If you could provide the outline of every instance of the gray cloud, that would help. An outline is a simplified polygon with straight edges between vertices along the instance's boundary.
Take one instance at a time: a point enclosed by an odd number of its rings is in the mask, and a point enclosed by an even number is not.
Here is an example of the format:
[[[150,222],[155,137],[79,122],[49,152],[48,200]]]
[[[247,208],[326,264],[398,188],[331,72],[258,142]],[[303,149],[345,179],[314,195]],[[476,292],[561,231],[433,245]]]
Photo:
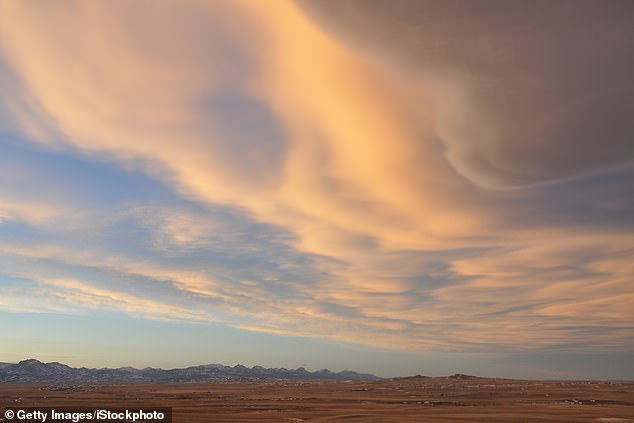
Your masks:
[[[630,1],[548,1],[514,2],[491,0],[477,2],[409,0],[363,2],[358,0],[344,0],[315,2],[298,0],[302,6],[345,40],[374,54],[377,59],[404,70],[420,82],[421,90],[433,93],[437,133],[446,147],[446,157],[459,173],[479,185],[491,188],[514,187],[571,177],[630,162],[634,159],[633,126],[634,106],[634,56],[625,52],[634,52],[634,4]]]

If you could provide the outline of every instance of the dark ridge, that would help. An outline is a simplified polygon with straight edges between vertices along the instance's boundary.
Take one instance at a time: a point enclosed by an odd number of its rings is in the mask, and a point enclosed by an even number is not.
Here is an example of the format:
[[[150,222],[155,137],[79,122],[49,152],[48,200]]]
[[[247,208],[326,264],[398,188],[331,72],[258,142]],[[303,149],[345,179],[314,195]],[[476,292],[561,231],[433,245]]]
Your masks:
[[[455,379],[463,380],[480,379],[480,377],[464,374],[459,373],[448,376],[448,378]]]
[[[235,380],[260,380],[273,379],[296,380],[374,380],[379,378],[371,374],[359,373],[348,370],[337,372],[324,369],[311,372],[301,367],[297,369],[253,367],[249,368],[242,365],[237,365],[233,367],[219,364],[212,364],[165,370],[148,367],[140,370],[132,367],[91,369],[87,368],[74,368],[58,362],[44,363],[35,359],[27,359],[16,364],[10,363],[0,363],[0,383],[20,382],[79,382],[83,383],[104,382],[181,382]]]

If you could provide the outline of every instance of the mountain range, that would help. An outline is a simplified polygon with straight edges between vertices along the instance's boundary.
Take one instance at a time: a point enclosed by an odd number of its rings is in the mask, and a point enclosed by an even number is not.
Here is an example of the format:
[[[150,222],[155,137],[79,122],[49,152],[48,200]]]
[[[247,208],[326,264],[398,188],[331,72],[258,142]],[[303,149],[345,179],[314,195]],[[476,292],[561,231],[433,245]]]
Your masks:
[[[296,369],[276,368],[266,368],[259,366],[249,367],[238,365],[232,367],[219,364],[212,364],[165,370],[158,368],[151,368],[137,369],[132,367],[91,369],[86,367],[76,368],[57,362],[44,363],[35,359],[29,359],[14,363],[0,363],[0,383],[15,382],[57,382],[61,381],[86,383],[101,382],[174,382],[212,381],[227,380],[260,380],[269,379],[302,380],[339,380],[356,379],[371,380],[380,378],[371,374],[362,373],[346,370],[339,372],[334,372],[324,369],[311,372],[301,367]]]

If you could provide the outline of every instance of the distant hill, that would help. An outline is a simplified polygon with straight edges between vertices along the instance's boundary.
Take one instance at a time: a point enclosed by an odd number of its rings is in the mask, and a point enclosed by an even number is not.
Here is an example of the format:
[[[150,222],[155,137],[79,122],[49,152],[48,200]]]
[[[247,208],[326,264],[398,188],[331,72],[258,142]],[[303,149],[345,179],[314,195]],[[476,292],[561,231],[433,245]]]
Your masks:
[[[114,369],[104,368],[100,369],[74,368],[57,362],[45,363],[35,359],[27,359],[16,364],[10,363],[0,363],[0,383],[15,382],[56,382],[61,381],[86,383],[99,382],[181,382],[231,380],[262,380],[269,379],[292,380],[345,380],[349,379],[364,380],[380,379],[373,375],[346,370],[336,373],[326,369],[311,372],[301,367],[296,369],[255,367],[249,368],[239,364],[233,367],[217,364],[213,364],[166,370],[153,368],[139,369],[128,367]]]
[[[464,374],[459,373],[448,376],[448,378],[462,380],[467,380],[480,379],[480,377]]]

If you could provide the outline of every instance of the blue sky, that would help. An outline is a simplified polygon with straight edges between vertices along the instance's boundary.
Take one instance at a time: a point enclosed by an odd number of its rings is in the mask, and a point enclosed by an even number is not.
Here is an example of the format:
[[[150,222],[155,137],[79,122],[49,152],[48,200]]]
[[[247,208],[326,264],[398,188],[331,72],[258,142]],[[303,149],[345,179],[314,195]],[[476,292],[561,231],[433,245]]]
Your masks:
[[[628,112],[633,110],[631,76],[634,64],[621,53],[632,47],[631,3],[614,1],[589,23],[594,11],[557,2],[546,20],[539,4],[515,9],[482,7],[460,10],[424,2],[402,2],[402,9],[368,8],[361,2],[277,2],[267,4],[249,0],[226,3],[169,2],[165,3],[66,2],[61,6],[9,1],[0,6],[0,324],[5,340],[0,361],[17,361],[30,357],[82,366],[173,367],[212,363],[360,370],[383,375],[470,373],[509,377],[634,378],[630,357],[634,351],[634,152]],[[539,32],[541,37],[523,37],[521,28]],[[489,17],[509,25],[491,26]]]

